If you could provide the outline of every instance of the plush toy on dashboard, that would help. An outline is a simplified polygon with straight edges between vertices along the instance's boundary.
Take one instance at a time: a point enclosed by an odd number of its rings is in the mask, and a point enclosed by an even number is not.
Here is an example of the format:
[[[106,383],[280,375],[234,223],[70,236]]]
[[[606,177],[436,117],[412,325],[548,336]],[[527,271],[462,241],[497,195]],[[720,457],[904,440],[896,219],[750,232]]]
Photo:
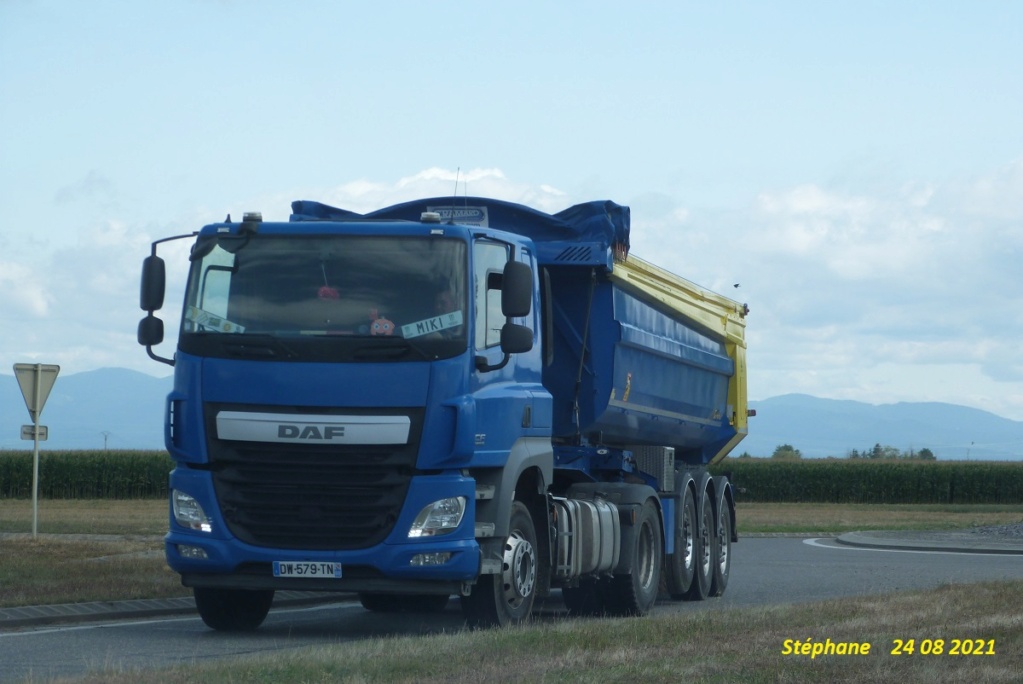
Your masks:
[[[377,309],[370,309],[370,316],[371,322],[369,330],[369,334],[373,336],[389,336],[393,334],[396,325],[386,317],[380,316]]]

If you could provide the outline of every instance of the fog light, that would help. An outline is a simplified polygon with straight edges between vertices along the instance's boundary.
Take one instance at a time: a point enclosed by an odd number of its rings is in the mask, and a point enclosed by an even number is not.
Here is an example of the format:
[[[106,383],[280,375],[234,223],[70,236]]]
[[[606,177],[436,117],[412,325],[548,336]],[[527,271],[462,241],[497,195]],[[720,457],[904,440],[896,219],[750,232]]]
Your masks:
[[[178,524],[188,529],[206,532],[212,532],[212,526],[202,507],[195,498],[179,490],[173,490],[171,495],[174,518]]]
[[[183,558],[195,560],[207,560],[208,556],[205,550],[201,547],[190,545],[179,544],[177,547],[178,552]]]
[[[449,533],[458,527],[464,514],[466,506],[466,497],[459,496],[438,500],[425,507],[417,516],[412,524],[408,533],[409,538],[427,537],[445,534]]]
[[[409,565],[418,567],[427,566],[437,566],[445,564],[452,556],[452,552],[435,552],[431,553],[423,553],[413,556]]]

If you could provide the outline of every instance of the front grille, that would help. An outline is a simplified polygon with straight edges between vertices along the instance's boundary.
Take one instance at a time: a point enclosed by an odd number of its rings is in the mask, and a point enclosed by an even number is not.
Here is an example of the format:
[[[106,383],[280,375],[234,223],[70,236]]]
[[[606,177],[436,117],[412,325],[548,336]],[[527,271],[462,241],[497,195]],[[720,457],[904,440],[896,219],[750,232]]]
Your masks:
[[[413,473],[422,422],[422,410],[393,412],[373,411],[373,415],[397,414],[410,416],[411,422],[408,444],[402,445],[369,446],[301,445],[220,440],[216,438],[215,417],[222,410],[282,413],[280,407],[228,406],[208,406],[206,415],[210,444],[210,458],[214,487],[221,512],[231,533],[241,541],[258,546],[289,549],[338,550],[365,548],[381,542],[392,530],[403,504]],[[301,410],[306,416],[316,411]]]

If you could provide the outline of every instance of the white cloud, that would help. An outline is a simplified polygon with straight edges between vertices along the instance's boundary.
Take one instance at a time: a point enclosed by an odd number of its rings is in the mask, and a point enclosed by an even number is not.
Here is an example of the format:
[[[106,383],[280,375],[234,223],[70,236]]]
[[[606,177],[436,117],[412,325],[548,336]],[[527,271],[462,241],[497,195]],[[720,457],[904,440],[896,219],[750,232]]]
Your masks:
[[[54,299],[45,282],[45,273],[31,265],[11,262],[0,262],[0,298],[3,314],[2,318],[9,320],[17,320],[26,315],[33,319],[46,316]]]
[[[486,168],[463,170],[452,170],[434,167],[400,179],[393,183],[372,182],[365,180],[354,181],[326,191],[320,201],[361,213],[366,213],[389,205],[426,197],[469,196],[489,197],[520,203],[546,212],[556,212],[572,204],[565,192],[547,184],[534,184],[510,181],[500,169]]]

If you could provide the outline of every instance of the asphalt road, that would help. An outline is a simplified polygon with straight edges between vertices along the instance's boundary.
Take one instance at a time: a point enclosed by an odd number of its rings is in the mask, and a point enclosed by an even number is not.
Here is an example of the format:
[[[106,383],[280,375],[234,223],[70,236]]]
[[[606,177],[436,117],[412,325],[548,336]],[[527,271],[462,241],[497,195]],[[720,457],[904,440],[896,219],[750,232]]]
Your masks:
[[[244,635],[216,633],[206,628],[196,616],[182,616],[21,629],[0,632],[0,682],[25,680],[42,681],[61,676],[80,676],[95,670],[153,668],[185,663],[199,663],[227,657],[333,644],[379,636],[452,632],[464,628],[457,601],[453,598],[443,615],[383,615],[367,612],[357,603],[339,603],[297,608],[275,608],[259,631]],[[962,553],[851,547],[827,539],[751,538],[734,545],[730,583],[724,597],[699,603],[659,603],[655,611],[686,611],[822,600],[831,598],[932,588],[945,584],[1023,578],[1023,555]],[[559,604],[538,615],[540,621],[564,614]]]

